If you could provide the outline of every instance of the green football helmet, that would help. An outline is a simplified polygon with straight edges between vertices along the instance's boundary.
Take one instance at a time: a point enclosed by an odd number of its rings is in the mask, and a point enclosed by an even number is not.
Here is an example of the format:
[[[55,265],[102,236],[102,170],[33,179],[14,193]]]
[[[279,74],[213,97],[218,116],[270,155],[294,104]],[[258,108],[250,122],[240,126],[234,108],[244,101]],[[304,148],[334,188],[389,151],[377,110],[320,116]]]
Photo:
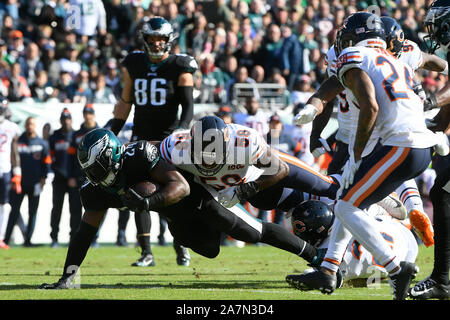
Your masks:
[[[90,182],[94,185],[101,185],[105,187],[109,187],[113,185],[117,178],[121,165],[122,155],[125,147],[119,140],[113,132],[107,129],[101,128],[89,131],[82,139],[78,147],[77,154],[78,160],[82,170]]]
[[[425,41],[428,47],[429,53],[434,53],[439,47],[446,53],[448,52],[450,45],[450,0],[435,0],[432,4],[427,13],[424,19],[424,23],[427,30],[428,34],[424,39],[425,40],[429,39],[429,43]]]
[[[140,34],[143,40],[144,44],[145,50],[149,56],[155,59],[160,59],[165,53],[170,51],[172,43],[175,39],[174,33],[173,29],[171,25],[167,20],[162,17],[157,16],[150,19],[144,23],[140,31]],[[159,47],[149,39],[149,36],[157,36],[164,37],[166,41],[164,45]]]

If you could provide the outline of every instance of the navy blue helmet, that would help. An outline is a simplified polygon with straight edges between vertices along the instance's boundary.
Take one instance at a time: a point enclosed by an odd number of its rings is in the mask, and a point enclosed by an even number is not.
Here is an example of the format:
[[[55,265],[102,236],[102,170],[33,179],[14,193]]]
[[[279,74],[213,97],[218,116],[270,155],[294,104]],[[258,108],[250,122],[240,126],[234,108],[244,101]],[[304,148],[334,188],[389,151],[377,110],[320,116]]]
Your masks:
[[[335,47],[336,53],[338,56],[345,48],[358,45],[380,47],[386,47],[385,38],[386,35],[384,30],[383,23],[377,15],[366,12],[358,12],[349,16],[343,23],[337,34]]]
[[[323,202],[318,200],[307,200],[298,205],[293,211],[291,217],[291,224],[295,235],[314,246],[319,246],[328,236],[334,221],[334,214],[329,206]]]
[[[230,138],[227,124],[220,118],[216,116],[205,116],[194,123],[190,131],[191,139],[191,158],[194,164],[203,175],[210,176],[215,174],[225,165],[228,147],[228,143]]]
[[[390,17],[381,17],[381,21],[383,22],[384,28],[386,35],[386,44],[387,48],[394,56],[398,58],[402,52],[405,39],[404,33],[399,23],[394,19]]]

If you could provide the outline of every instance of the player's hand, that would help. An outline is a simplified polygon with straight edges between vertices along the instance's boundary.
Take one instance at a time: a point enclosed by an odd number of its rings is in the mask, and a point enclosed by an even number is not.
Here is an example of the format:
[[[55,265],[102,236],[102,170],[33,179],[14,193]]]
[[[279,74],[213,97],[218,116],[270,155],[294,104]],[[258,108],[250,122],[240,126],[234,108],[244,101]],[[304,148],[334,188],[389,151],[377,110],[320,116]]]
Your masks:
[[[69,278],[63,277],[59,279],[58,282],[50,284],[46,283],[41,284],[39,287],[39,289],[47,290],[64,289],[70,289],[71,285],[71,279]]]
[[[22,176],[20,175],[14,175],[11,180],[12,184],[12,188],[17,194],[21,194],[22,193],[22,189],[21,184]]]
[[[338,192],[339,195],[353,183],[355,174],[357,170],[358,170],[362,160],[356,161],[355,160],[353,152],[350,155],[349,159],[344,166],[344,169],[342,175],[340,188]]]
[[[141,196],[132,189],[130,187],[126,192],[124,196],[121,196],[121,200],[124,205],[129,209],[134,212],[147,211],[149,210],[149,203],[148,198],[145,198]]]
[[[417,83],[413,85],[413,90],[421,99],[423,103],[425,101],[427,97],[425,92],[421,84],[422,83]]]
[[[299,113],[295,116],[293,121],[295,125],[300,125],[308,123],[314,120],[314,119],[318,112],[317,108],[315,107],[311,104],[307,104],[298,112]]]
[[[446,156],[449,154],[450,150],[449,142],[448,138],[446,134],[442,132],[436,132],[435,135],[437,143],[438,144],[434,145],[434,150],[441,156]]]
[[[240,200],[236,191],[236,186],[232,186],[234,187],[227,188],[219,191],[218,194],[218,202],[223,206],[227,208],[230,208],[240,202]]]
[[[321,155],[326,153],[327,152],[331,152],[331,149],[326,140],[327,139],[319,138],[320,143],[321,141],[322,146],[320,147],[315,148],[312,152],[312,155],[316,158],[320,157]]]
[[[433,93],[432,93],[425,99],[424,104],[424,111],[426,111],[437,108],[438,106],[435,94]]]

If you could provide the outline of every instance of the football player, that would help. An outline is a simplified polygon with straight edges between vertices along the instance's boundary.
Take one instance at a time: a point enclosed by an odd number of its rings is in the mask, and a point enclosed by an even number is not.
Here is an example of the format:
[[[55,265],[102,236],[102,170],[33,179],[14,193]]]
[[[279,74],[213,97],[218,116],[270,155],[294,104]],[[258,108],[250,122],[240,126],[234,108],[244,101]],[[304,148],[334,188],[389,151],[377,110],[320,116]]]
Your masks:
[[[338,100],[337,116],[338,122],[338,131],[336,135],[336,145],[333,151],[333,159],[328,168],[328,174],[333,174],[341,171],[349,156],[348,147],[353,125],[349,103],[346,97],[346,91],[336,78],[336,69],[337,59],[334,45],[328,52],[326,58],[328,78],[310,99],[304,109],[299,112],[294,121],[298,123],[304,123],[313,120],[313,130],[310,141],[312,151],[316,157],[331,149],[320,136],[331,115],[333,108],[333,100],[336,96]],[[421,51],[416,43],[404,39],[404,34],[400,25],[393,19],[389,17],[381,17],[386,35],[387,50],[402,61],[408,64],[414,71],[420,68],[448,74],[448,65],[446,61],[438,57]],[[426,246],[432,246],[434,242],[433,237],[433,229],[430,219],[424,210],[420,195],[414,180],[410,180],[401,185],[395,192],[400,195],[408,211],[408,216],[414,229]],[[373,150],[379,139],[376,129],[372,134],[363,155],[367,155]],[[415,85],[415,91],[420,89]],[[315,118],[317,109],[319,115]],[[384,201],[390,201],[388,197]]]
[[[168,222],[169,229],[181,244],[208,258],[214,258],[219,254],[222,231],[239,240],[252,243],[263,242],[297,255],[313,264],[320,259],[320,251],[294,235],[283,227],[276,224],[258,221],[237,206],[229,210],[220,205],[201,185],[193,182],[189,176],[184,177],[171,165],[160,158],[157,147],[149,142],[141,140],[130,144],[125,147],[112,132],[106,129],[95,129],[85,135],[78,148],[78,158],[83,171],[89,180],[82,187],[80,193],[85,210],[80,227],[69,246],[62,276],[57,283],[40,285],[42,289],[61,289],[68,288],[86,255],[90,245],[108,208],[129,208],[137,213],[150,210],[156,210],[164,215]],[[160,187],[148,197],[139,196],[131,187],[142,181],[152,181]]]
[[[431,275],[416,284],[410,291],[410,297],[417,299],[429,299],[433,298],[446,299],[450,298],[449,272],[450,264],[450,184],[450,167],[447,167],[436,179],[433,187],[430,192],[430,196],[433,206],[433,220],[435,232],[434,265]],[[424,23],[429,35],[430,44],[428,53],[433,54],[438,47],[446,54],[447,62],[450,61],[449,47],[450,43],[450,1],[446,0],[438,0],[433,3],[425,16]],[[448,81],[445,86],[434,95],[430,96],[425,102],[425,106],[431,108],[440,107],[439,112],[433,120],[434,124],[432,131],[439,130],[447,132],[449,126],[450,114],[449,106],[450,104],[450,84]]]
[[[171,47],[175,38],[172,26],[168,21],[161,17],[156,16],[143,23],[140,34],[144,47],[144,51],[134,51],[125,57],[122,64],[125,68],[123,77],[124,81],[121,96],[114,109],[114,117],[111,122],[111,130],[117,135],[123,126],[131,111],[133,104],[135,109],[133,123],[132,141],[143,140],[160,141],[175,130],[182,128],[188,128],[193,117],[193,74],[198,68],[197,62],[191,56],[179,54],[174,55],[170,53]],[[154,265],[150,242],[151,217],[149,212],[145,214],[135,215],[136,224],[138,231],[137,239],[142,249],[142,255],[133,266],[149,266]],[[189,266],[189,252],[178,245],[175,240],[174,245],[177,256],[177,264]],[[180,118],[178,120],[178,110],[180,104],[182,109]]]
[[[318,248],[327,249],[330,243],[330,234],[336,220],[333,212],[334,202],[329,199],[319,198],[321,200],[308,200],[303,202],[292,211],[291,220],[293,231],[299,237]],[[418,247],[416,239],[408,228],[390,215],[381,207],[377,205],[373,205],[368,208],[367,213],[375,220],[374,224],[383,237],[389,244],[400,260],[407,261],[415,263],[418,252]],[[387,274],[386,270],[373,258],[372,254],[365,249],[361,245],[353,236],[348,243],[346,250],[339,269],[342,280],[363,279],[367,280],[374,277],[385,278]],[[340,287],[342,281],[338,281],[337,288]],[[290,277],[287,277],[288,282],[290,282]],[[294,281],[291,285],[295,285]]]
[[[5,99],[0,102],[0,134],[3,138],[0,150],[0,249],[9,249],[9,245],[4,242],[5,233],[8,221],[6,212],[5,211],[5,204],[9,203],[9,195],[11,187],[16,193],[21,194],[21,183],[22,175],[20,163],[20,156],[18,150],[18,139],[21,132],[17,124],[5,118],[6,117],[8,101]]]
[[[431,160],[431,148],[437,144],[437,137],[427,129],[423,117],[423,105],[418,95],[414,94],[411,77],[412,71],[411,67],[392,56],[386,49],[385,34],[382,22],[378,16],[364,12],[358,12],[347,18],[338,32],[335,48],[338,54],[337,75],[340,82],[347,90],[347,99],[352,109],[351,115],[358,126],[351,131],[355,133],[350,141],[349,158],[344,167],[339,199],[335,207],[335,214],[345,228],[333,229],[331,237],[343,229],[347,229],[347,235],[335,241],[335,246],[341,248],[326,254],[321,270],[292,279],[310,288],[319,288],[326,293],[332,293],[336,286],[336,273],[343,255],[344,240],[348,237],[348,232],[352,235],[378,260],[388,273],[395,300],[405,300],[416,265],[407,261],[400,261],[383,238],[376,230],[375,226],[363,210],[383,199],[401,185],[405,181],[415,177],[425,170]],[[367,144],[374,128],[378,128],[381,144],[372,152],[363,158]]]
[[[206,116],[195,122],[191,130],[177,131],[162,141],[160,145],[160,151],[163,158],[177,167],[194,175],[197,182],[205,186],[220,203],[229,208],[242,201],[247,201],[255,207],[263,210],[280,209],[287,212],[302,201],[300,192],[294,193],[291,189],[308,191],[314,194],[335,198],[339,186],[338,177],[325,176],[310,167],[295,157],[276,150],[268,145],[260,134],[251,128],[236,124],[225,124],[220,118],[213,116]]]

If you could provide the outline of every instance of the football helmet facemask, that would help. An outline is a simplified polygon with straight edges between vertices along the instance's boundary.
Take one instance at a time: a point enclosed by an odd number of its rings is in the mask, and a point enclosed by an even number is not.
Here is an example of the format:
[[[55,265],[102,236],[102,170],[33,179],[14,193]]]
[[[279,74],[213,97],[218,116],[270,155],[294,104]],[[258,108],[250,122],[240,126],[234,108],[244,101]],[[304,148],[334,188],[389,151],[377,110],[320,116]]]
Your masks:
[[[428,35],[424,37],[425,42],[428,48],[429,53],[433,53],[440,47],[446,53],[448,52],[450,45],[450,4],[448,0],[438,0],[433,2],[426,15],[424,19],[424,24],[427,31]]]
[[[144,44],[145,50],[150,57],[157,60],[162,58],[164,54],[170,51],[172,43],[175,39],[173,29],[170,23],[165,19],[161,17],[154,17],[143,23],[140,33]],[[162,39],[164,40],[164,42],[158,41]]]
[[[101,128],[99,129],[94,129],[87,133],[82,139],[78,147],[77,153],[77,157],[82,170],[90,182],[94,185],[101,185],[105,187],[109,187],[113,185],[117,179],[118,173],[121,167],[122,159],[122,155],[125,147],[121,143],[117,137],[108,129]]]
[[[291,217],[291,224],[295,235],[314,246],[319,246],[328,236],[334,221],[334,214],[328,205],[321,201],[317,200],[307,200],[298,205],[293,211]]]

